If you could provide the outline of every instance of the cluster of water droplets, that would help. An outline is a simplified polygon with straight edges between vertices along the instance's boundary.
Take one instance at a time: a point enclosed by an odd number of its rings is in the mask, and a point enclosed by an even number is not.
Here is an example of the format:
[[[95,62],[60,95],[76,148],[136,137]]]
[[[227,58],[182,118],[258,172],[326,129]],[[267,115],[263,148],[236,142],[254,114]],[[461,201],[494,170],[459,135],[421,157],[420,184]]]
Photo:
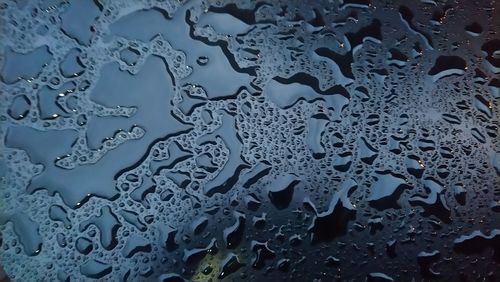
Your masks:
[[[497,279],[500,250],[500,155],[498,107],[500,92],[500,43],[493,1],[459,2],[445,1],[274,1],[63,1],[1,1],[0,104],[0,263],[13,280],[67,281],[92,279],[133,281],[155,279],[162,281],[256,280],[331,281],[335,279],[385,281],[420,279]]]

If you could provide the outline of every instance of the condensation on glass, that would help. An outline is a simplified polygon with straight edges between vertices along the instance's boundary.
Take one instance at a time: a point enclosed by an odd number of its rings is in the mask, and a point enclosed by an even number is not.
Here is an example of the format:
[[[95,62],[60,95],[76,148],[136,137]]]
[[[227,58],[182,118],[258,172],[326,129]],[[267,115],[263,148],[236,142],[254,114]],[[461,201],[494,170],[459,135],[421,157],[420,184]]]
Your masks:
[[[85,281],[93,279],[112,281],[335,281],[405,281],[429,279],[448,281],[498,281],[500,277],[500,146],[499,130],[500,74],[500,5],[495,1],[382,0],[294,1],[75,0],[17,1],[0,0],[0,264],[12,281]]]

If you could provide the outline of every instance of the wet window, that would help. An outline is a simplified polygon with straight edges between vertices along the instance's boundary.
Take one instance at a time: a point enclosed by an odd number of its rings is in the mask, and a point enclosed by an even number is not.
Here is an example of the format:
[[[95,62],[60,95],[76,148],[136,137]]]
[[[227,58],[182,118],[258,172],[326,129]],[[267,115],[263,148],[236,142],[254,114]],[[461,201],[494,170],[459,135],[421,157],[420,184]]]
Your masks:
[[[419,281],[498,281],[500,277],[500,36],[499,6],[496,1],[381,0],[297,1],[170,0],[154,1],[54,0],[26,1],[0,0],[0,264],[11,281]]]

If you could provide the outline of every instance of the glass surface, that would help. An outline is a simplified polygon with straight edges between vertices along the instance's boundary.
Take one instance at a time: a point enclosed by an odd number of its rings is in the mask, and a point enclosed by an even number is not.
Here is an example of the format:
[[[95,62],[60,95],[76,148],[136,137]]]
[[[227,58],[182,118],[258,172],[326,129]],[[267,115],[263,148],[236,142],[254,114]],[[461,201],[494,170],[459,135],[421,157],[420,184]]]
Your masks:
[[[352,281],[500,281],[500,149],[499,126],[500,82],[500,4],[496,1],[387,0],[291,1],[74,0],[0,1],[0,264],[12,281]]]

